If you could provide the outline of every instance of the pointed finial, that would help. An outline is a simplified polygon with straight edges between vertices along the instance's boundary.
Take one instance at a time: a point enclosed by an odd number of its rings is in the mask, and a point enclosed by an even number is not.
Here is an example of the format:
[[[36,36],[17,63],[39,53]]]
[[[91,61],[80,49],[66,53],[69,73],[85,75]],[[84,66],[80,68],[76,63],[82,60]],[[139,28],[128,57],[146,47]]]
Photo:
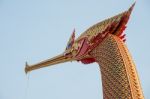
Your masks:
[[[72,37],[75,41],[75,27],[72,34]]]
[[[27,62],[25,64],[26,68],[25,66],[25,72],[27,75],[28,71],[28,68],[29,66]]]
[[[128,11],[131,13],[136,3],[136,0],[129,9]]]

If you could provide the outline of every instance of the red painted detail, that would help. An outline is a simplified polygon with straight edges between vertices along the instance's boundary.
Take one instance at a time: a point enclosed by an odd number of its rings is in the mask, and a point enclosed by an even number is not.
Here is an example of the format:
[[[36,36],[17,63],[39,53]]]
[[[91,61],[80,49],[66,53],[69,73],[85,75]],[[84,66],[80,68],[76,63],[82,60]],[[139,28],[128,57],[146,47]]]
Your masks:
[[[89,64],[95,62],[95,59],[93,58],[88,58],[80,60],[83,64]]]
[[[128,15],[124,15],[121,20],[119,24],[119,26],[117,30],[117,34],[116,35],[125,42],[127,40],[124,40],[126,35],[124,34],[123,33],[126,28],[126,24],[127,24],[129,18]]]
[[[123,42],[126,42],[126,39],[123,39]]]
[[[117,36],[121,36],[126,28],[126,26],[125,25],[121,26],[121,27],[118,34],[117,35]]]
[[[86,50],[90,47],[89,46],[87,38],[85,38],[80,41],[82,45],[81,46],[79,49],[79,51],[76,57],[78,58],[79,57],[83,55],[88,51]]]
[[[90,43],[94,44],[88,48],[91,50],[93,49],[100,44],[107,35],[109,33],[110,33],[111,26],[108,26],[102,33],[98,33],[98,35],[97,35],[91,39]]]
[[[134,7],[135,3],[134,3],[124,15],[121,20],[121,21],[117,30],[118,32],[119,30],[119,34],[117,31],[117,34],[116,35],[120,37],[121,36],[121,38],[123,41],[124,42],[127,40],[125,39],[124,34],[122,37],[121,34],[122,35],[124,30],[126,29],[126,25],[130,17],[130,15]]]
[[[125,38],[126,34],[124,34],[120,36],[118,37],[123,40]]]
[[[108,30],[112,35],[113,33],[116,29],[118,25],[117,23],[119,22],[114,22],[109,26],[111,27],[107,29],[110,29]],[[106,29],[106,31],[107,31],[107,30]]]
[[[91,40],[91,44],[92,43],[96,44],[94,43],[98,44],[97,43],[99,44],[105,37],[109,32],[111,27],[109,26],[105,29],[106,30],[101,33],[97,33],[99,34],[92,38],[94,39]]]

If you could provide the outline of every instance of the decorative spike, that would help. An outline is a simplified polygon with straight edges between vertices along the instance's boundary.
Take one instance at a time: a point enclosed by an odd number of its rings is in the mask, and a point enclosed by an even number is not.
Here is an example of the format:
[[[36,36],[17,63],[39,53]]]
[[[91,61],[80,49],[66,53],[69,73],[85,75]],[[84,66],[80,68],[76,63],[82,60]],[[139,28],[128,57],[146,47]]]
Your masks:
[[[74,43],[75,39],[75,27],[70,38],[72,40],[73,40]]]
[[[70,38],[67,44],[66,50],[72,47],[73,44],[75,40],[75,29],[74,29]]]
[[[126,42],[126,39],[124,39],[123,42]]]
[[[130,14],[131,13],[136,3],[136,0],[129,9]]]
[[[119,33],[118,35],[117,33],[117,36],[121,36],[126,28],[126,27],[127,26],[123,25],[120,30]]]
[[[124,34],[118,38],[123,39],[124,39],[126,35],[127,34]]]

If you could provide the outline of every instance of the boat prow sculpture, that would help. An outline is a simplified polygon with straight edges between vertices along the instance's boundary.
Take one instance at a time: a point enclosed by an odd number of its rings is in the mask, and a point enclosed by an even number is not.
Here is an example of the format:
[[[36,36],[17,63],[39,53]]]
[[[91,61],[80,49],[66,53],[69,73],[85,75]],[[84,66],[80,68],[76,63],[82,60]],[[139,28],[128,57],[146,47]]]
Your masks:
[[[103,96],[104,99],[144,99],[144,97],[140,83],[136,69],[135,65],[124,42],[126,41],[125,36],[123,32],[125,29],[131,13],[135,4],[135,2],[128,10],[124,12],[113,17],[107,19],[101,22],[94,25],[88,29],[76,39],[75,38],[75,29],[73,32],[70,38],[65,51],[61,54],[55,57],[41,62],[33,65],[30,65],[26,64],[25,71],[27,73],[37,69],[65,62],[72,61],[80,61],[85,64],[96,62],[99,64],[100,69],[102,78]]]

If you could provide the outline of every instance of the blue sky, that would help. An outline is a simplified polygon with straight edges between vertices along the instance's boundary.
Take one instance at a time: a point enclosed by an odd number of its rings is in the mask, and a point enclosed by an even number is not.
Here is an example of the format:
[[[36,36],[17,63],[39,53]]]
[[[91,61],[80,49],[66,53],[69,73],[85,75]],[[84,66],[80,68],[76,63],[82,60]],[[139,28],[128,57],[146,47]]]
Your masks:
[[[66,0],[0,0],[0,99],[102,99],[102,91],[100,73],[97,63],[86,65],[76,62],[70,62],[58,65],[37,70],[30,73],[29,77],[25,74],[24,69],[26,60],[29,64],[33,64],[40,61],[54,56],[64,51],[67,42],[71,34],[73,29],[76,28],[76,36],[78,36],[83,32],[89,27],[94,24],[106,18],[110,17],[128,9],[130,5],[135,1],[131,0]],[[127,38],[127,44],[130,51],[137,66],[137,68],[141,81],[142,86],[144,93],[146,99],[150,99],[149,91],[150,89],[150,71],[150,60],[149,62],[150,54],[150,35],[149,31],[150,27],[150,5],[149,7],[150,1],[148,0],[138,0],[129,22],[126,30]]]

